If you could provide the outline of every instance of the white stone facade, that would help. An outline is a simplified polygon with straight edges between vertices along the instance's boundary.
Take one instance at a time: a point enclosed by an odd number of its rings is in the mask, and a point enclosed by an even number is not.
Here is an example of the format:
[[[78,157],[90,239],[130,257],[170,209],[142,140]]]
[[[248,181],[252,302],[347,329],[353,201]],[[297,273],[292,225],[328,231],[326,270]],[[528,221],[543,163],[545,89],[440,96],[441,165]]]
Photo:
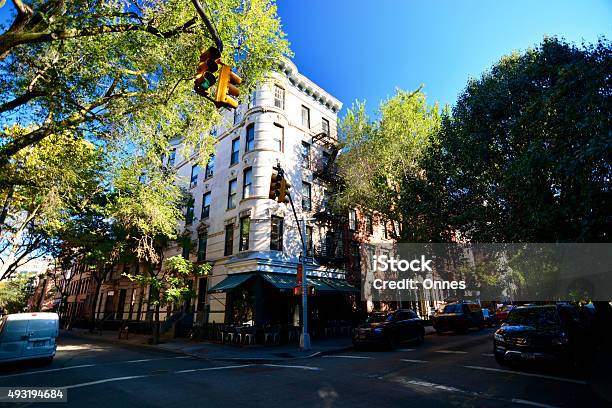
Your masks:
[[[337,115],[342,103],[297,71],[296,65],[286,61],[281,72],[272,73],[257,89],[252,103],[240,105],[236,113],[227,110],[224,115],[224,125],[217,129],[213,176],[206,177],[206,169],[201,168],[190,189],[194,202],[192,223],[183,226],[194,243],[198,243],[198,236],[206,232],[206,261],[214,265],[207,281],[208,289],[233,273],[260,272],[294,274],[302,247],[290,205],[279,204],[268,198],[273,167],[279,162],[292,186],[291,191],[298,217],[306,216],[309,220],[307,224],[312,227],[312,242],[315,248],[326,231],[312,219],[312,213],[321,210],[324,192],[328,185],[314,177],[303,157],[303,142],[310,146],[309,161],[318,161],[327,153],[325,148],[311,139],[322,131],[336,139]],[[225,293],[206,294],[207,317],[196,307],[198,318],[217,323],[224,322],[225,304]],[[271,249],[272,216],[283,217],[282,251]],[[176,156],[175,165],[180,178],[190,181],[193,161]],[[309,274],[334,278],[343,278],[343,269],[332,269],[315,264]],[[303,182],[311,185],[311,211],[302,211]],[[248,249],[241,248],[241,218],[250,218],[248,233]],[[236,183],[235,209],[228,206],[230,183],[234,179]],[[230,255],[226,249],[227,225],[233,225],[233,242]],[[210,206],[207,218],[202,210],[205,193],[210,193]],[[238,161],[231,164],[232,148],[238,139]],[[202,258],[196,244],[190,254],[190,259],[195,261]],[[247,146],[248,130],[254,128],[254,141]],[[245,172],[250,170],[251,187],[245,187]],[[177,246],[168,251],[167,257],[181,252],[181,248]]]

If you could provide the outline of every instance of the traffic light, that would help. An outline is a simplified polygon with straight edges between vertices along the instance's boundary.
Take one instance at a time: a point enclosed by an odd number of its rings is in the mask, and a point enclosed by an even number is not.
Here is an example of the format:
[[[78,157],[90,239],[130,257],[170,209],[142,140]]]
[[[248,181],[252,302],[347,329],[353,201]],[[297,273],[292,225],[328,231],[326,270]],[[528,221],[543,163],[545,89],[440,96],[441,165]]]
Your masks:
[[[270,188],[269,193],[269,198],[275,200],[277,200],[280,195],[281,183],[283,179],[282,173],[280,172],[273,172],[271,178]]]
[[[291,186],[284,177],[283,177],[280,184],[280,190],[277,202],[281,203],[285,203],[285,204],[289,203],[290,199],[289,197]]]
[[[298,264],[297,267],[296,281],[297,285],[301,285],[302,284],[303,272],[303,268],[302,264]]]
[[[194,83],[194,90],[199,94],[206,97],[208,94],[208,89],[214,85],[216,81],[216,77],[212,74],[218,70],[218,63],[221,55],[218,49],[214,47],[210,47],[200,55],[200,62],[197,68],[197,72]]]
[[[217,87],[216,99],[217,106],[221,106],[229,108],[237,108],[239,103],[234,97],[238,97],[240,93],[237,87],[242,81],[242,79],[232,71],[230,66],[222,64],[219,76],[219,81]]]

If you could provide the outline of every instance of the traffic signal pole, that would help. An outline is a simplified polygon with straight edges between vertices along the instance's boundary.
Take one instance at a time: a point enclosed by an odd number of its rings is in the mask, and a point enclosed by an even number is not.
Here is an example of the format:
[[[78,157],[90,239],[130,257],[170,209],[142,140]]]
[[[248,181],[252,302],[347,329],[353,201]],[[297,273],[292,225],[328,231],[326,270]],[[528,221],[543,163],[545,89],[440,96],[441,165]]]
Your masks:
[[[193,5],[200,16],[204,21],[204,23],[212,38],[215,43],[216,47],[220,53],[223,51],[223,44],[214,27],[211,22],[206,15],[201,5],[198,0],[192,0]]]

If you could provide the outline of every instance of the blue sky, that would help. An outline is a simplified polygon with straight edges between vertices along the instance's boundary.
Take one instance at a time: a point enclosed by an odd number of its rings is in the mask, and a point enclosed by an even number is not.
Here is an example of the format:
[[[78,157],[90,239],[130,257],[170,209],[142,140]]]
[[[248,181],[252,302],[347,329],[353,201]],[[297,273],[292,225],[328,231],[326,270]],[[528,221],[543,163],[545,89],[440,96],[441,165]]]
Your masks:
[[[545,35],[562,37],[571,42],[594,42],[603,35],[612,40],[612,0],[583,1],[464,0],[460,1],[364,0],[278,0],[278,11],[295,55],[293,59],[300,71],[344,103],[343,113],[356,99],[367,100],[369,110],[373,113],[381,100],[393,94],[396,87],[412,90],[423,84],[430,103],[438,101],[452,105],[470,77],[477,77],[501,57],[515,49],[524,50],[540,42]]]

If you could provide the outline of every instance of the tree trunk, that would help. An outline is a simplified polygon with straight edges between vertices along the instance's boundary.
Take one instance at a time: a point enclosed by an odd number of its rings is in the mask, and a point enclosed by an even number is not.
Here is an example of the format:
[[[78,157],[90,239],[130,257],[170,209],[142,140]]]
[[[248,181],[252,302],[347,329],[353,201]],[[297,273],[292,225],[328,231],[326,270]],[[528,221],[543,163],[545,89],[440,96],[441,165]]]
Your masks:
[[[159,303],[155,305],[155,321],[153,335],[153,344],[159,344],[160,338],[160,307]]]
[[[95,279],[96,283],[96,288],[94,292],[94,296],[91,307],[91,315],[90,332],[93,332],[95,330],[96,322],[96,309],[100,290],[102,285],[101,280],[99,280]]]

